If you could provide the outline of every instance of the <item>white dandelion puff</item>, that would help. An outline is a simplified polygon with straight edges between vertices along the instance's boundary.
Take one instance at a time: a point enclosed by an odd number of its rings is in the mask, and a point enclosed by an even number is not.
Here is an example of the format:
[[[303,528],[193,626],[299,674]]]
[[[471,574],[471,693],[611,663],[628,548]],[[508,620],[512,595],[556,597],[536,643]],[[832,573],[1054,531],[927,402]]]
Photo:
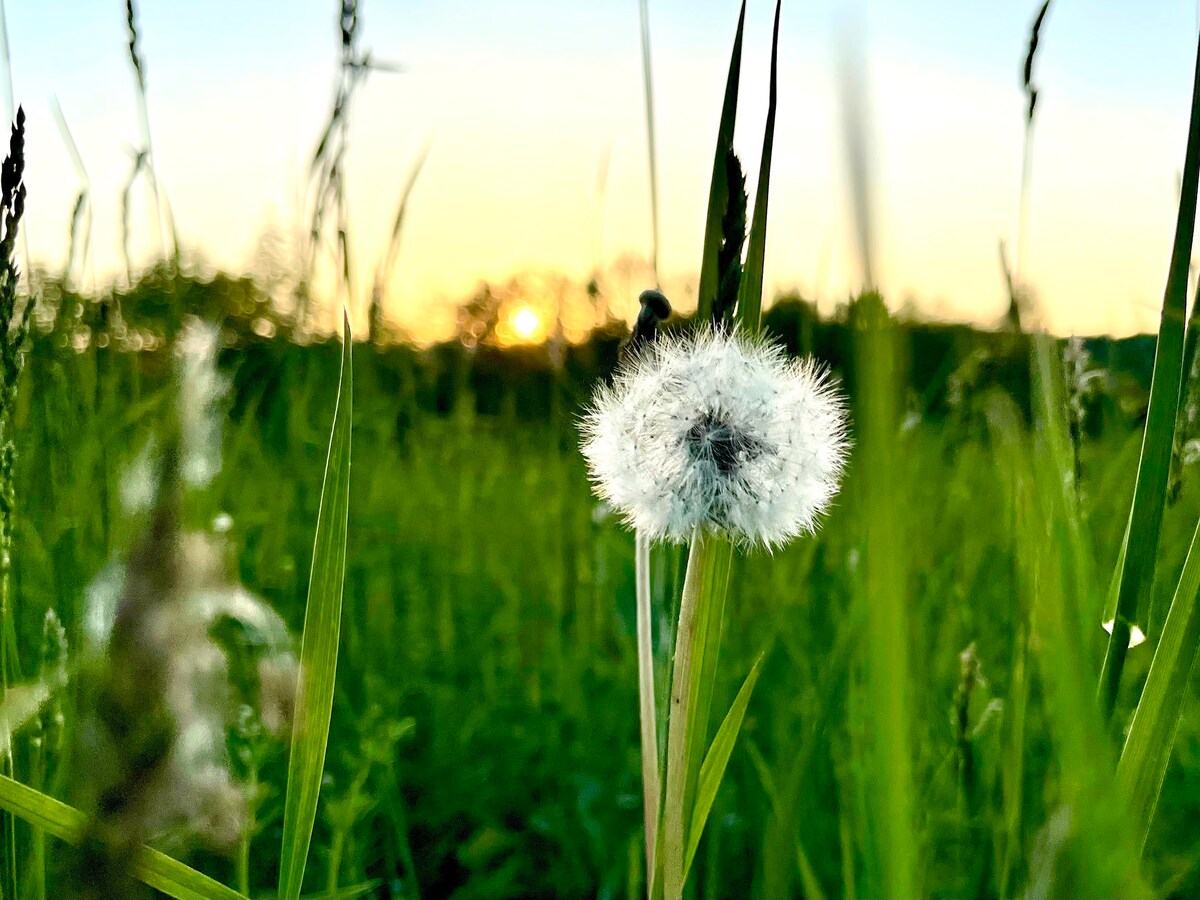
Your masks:
[[[597,494],[619,511],[627,524],[655,540],[688,541],[696,529],[723,534],[739,544],[777,547],[802,534],[812,533],[836,494],[848,447],[844,403],[820,367],[810,360],[790,360],[779,346],[732,331],[708,328],[688,337],[666,336],[644,346],[620,367],[611,385],[601,387],[582,423],[583,450]]]

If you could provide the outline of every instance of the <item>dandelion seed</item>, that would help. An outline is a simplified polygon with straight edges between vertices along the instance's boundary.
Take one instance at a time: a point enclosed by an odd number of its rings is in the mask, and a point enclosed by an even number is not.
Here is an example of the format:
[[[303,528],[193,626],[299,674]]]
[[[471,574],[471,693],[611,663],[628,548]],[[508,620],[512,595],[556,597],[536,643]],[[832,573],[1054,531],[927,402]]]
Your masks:
[[[723,329],[706,329],[691,337],[666,337],[644,346],[619,369],[611,386],[601,388],[582,424],[583,449],[597,493],[619,511],[627,524],[658,540],[687,541],[696,529],[720,533],[739,544],[778,547],[799,535],[812,532],[837,491],[847,449],[844,405],[826,377],[812,361],[789,361],[780,347]]]

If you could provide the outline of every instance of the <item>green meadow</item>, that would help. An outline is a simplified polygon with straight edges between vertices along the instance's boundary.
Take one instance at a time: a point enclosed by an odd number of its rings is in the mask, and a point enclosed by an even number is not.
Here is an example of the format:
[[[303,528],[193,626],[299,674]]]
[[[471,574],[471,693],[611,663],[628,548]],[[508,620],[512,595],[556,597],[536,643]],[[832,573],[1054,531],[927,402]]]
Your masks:
[[[461,350],[356,347],[352,454],[342,639],[327,761],[306,885],[311,890],[368,884],[374,897],[640,896],[642,873],[632,535],[592,495],[577,445],[576,417],[592,380],[616,361],[615,337],[574,348],[557,374],[542,348],[471,356]],[[1070,556],[1057,522],[1030,522],[1024,513],[1044,458],[1030,450],[1026,341],[913,325],[896,336],[908,359],[903,420],[888,497],[898,516],[908,628],[888,637],[908,652],[914,846],[922,896],[1000,896],[1079,867],[1060,896],[1087,896],[1110,852],[1107,835],[1054,829],[1087,808],[1068,785],[1092,767],[1101,779],[1120,745],[1065,747],[1059,717],[1093,715],[1051,695],[1064,660],[1092,697],[1106,636],[1100,627],[1104,590],[1081,594],[1066,615],[1075,656],[1067,657],[1031,571],[1046,554]],[[886,896],[872,795],[870,663],[863,556],[868,513],[854,459],[837,503],[817,537],[734,561],[716,705],[727,705],[755,656],[767,658],[696,863],[697,897]],[[173,400],[169,352],[69,351],[59,330],[33,339],[18,401],[17,523],[14,592],[21,665],[36,670],[44,612],[53,607],[78,643],[88,586],[135,537],[121,510],[121,482]],[[228,563],[246,586],[269,601],[298,633],[302,623],[338,369],[337,344],[298,346],[249,336],[220,354],[227,379],[221,471],[193,513],[199,528],[223,512],[232,518]],[[1079,524],[1090,571],[1108,572],[1116,562],[1136,469],[1150,347],[1145,340],[1093,347],[1109,355],[1105,393],[1090,391],[1079,449]],[[1193,828],[1200,805],[1200,741],[1191,689],[1141,871],[1160,896],[1192,896],[1200,887]],[[279,866],[287,746],[277,741],[255,758],[255,831],[245,836],[249,897],[272,893]],[[1200,496],[1188,471],[1164,524],[1155,606],[1160,623],[1200,508]],[[682,578],[683,548],[663,546],[652,551],[658,666],[668,669],[672,600]],[[766,317],[781,339],[817,352],[847,371],[848,327],[778,314]],[[1132,649],[1116,723],[1125,725],[1154,650]],[[236,885],[237,852],[207,853],[197,863],[216,878]],[[51,793],[63,791],[78,760],[62,759]],[[51,879],[63,849],[50,844]]]

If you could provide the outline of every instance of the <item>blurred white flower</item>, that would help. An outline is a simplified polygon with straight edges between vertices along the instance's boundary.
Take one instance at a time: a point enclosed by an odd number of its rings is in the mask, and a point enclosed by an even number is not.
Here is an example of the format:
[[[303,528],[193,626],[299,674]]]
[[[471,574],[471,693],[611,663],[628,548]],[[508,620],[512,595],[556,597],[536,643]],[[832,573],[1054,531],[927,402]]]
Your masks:
[[[142,449],[129,466],[122,472],[119,483],[119,493],[123,509],[130,514],[140,513],[149,509],[154,502],[158,475],[157,469],[158,461],[154,440],[147,440]]]
[[[216,359],[220,336],[218,329],[212,324],[193,317],[188,317],[175,344],[180,360],[181,474],[190,487],[205,487],[221,469],[221,422],[214,409],[227,390],[227,384],[217,369]]]
[[[619,369],[611,385],[600,388],[582,423],[583,449],[597,493],[618,509],[627,524],[656,539],[686,542],[697,528],[721,533],[739,544],[778,547],[800,534],[812,532],[836,493],[848,445],[843,401],[814,362],[789,360],[782,348],[735,332],[707,328],[688,337],[665,336],[644,346]]]

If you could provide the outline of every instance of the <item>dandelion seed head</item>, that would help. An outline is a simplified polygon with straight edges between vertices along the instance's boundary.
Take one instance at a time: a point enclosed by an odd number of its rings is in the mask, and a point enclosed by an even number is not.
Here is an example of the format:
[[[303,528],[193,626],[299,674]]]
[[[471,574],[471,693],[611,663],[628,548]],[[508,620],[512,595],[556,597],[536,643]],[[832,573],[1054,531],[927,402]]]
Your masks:
[[[598,495],[618,510],[627,524],[656,539],[686,542],[697,528],[723,534],[741,545],[776,547],[814,529],[836,493],[847,449],[844,403],[820,368],[811,361],[790,360],[779,346],[724,329],[705,329],[690,337],[666,336],[644,345],[624,363],[611,384],[600,389],[582,423],[582,448]]]

